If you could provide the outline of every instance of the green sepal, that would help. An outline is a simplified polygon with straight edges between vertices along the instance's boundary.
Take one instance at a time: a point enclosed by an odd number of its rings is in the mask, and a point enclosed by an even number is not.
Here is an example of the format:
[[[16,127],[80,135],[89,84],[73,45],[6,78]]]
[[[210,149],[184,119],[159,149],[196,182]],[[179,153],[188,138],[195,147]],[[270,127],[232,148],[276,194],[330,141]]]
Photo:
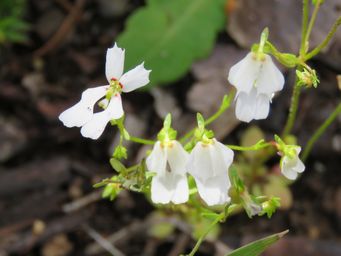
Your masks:
[[[110,161],[110,163],[113,169],[117,171],[118,173],[122,173],[126,171],[126,167],[117,159],[115,158],[111,158]]]
[[[171,125],[172,120],[171,119],[171,115],[172,114],[168,113],[164,120],[163,124],[163,128],[160,131],[157,136],[158,140],[162,142],[166,140],[175,140],[177,136],[177,131],[172,128]]]

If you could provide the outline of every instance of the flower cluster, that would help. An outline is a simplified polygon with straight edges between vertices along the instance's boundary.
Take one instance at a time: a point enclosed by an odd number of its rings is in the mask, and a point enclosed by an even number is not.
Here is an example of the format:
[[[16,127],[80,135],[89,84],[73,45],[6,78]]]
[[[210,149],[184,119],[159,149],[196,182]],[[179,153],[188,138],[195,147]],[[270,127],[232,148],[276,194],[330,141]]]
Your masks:
[[[180,142],[176,140],[176,131],[171,128],[171,121],[170,114],[166,117],[163,128],[158,135],[158,139],[146,161],[147,169],[155,174],[151,182],[151,198],[154,203],[166,204],[170,203],[179,204],[188,201],[190,192],[188,181],[189,174],[194,179],[198,193],[202,199],[208,206],[225,204],[230,201],[229,190],[231,186],[229,175],[229,168],[233,162],[234,152],[228,147],[215,139],[212,131],[205,130],[205,123],[202,116],[198,113],[198,124],[190,150],[185,150]],[[105,69],[106,78],[109,84],[88,89],[83,92],[79,102],[59,115],[59,119],[68,127],[81,127],[81,134],[85,137],[96,139],[102,134],[108,122],[122,118],[124,114],[121,97],[121,92],[129,92],[146,85],[149,81],[150,70],[145,69],[143,63],[123,74],[125,51],[115,44],[113,48],[107,49]],[[229,70],[228,80],[237,88],[236,101],[236,117],[243,121],[249,122],[253,119],[263,119],[268,116],[270,103],[274,93],[283,89],[284,77],[274,64],[270,56],[258,49],[258,53],[253,51]],[[304,165],[298,156],[300,152],[300,147],[293,145],[286,145],[280,138],[276,137],[279,152],[282,157],[281,162],[282,174],[289,179],[295,179],[304,169]],[[102,110],[95,113],[94,109],[97,102]]]
[[[153,178],[151,186],[151,197],[153,202],[166,204],[170,202],[176,203],[183,203],[188,200],[189,192],[186,172],[194,177],[200,197],[210,206],[228,203],[230,199],[228,192],[231,185],[228,174],[228,169],[232,163],[234,154],[232,150],[215,139],[209,139],[211,140],[198,142],[189,155],[178,141],[172,140],[159,141],[155,144],[153,149],[146,161],[147,168],[157,174]]]

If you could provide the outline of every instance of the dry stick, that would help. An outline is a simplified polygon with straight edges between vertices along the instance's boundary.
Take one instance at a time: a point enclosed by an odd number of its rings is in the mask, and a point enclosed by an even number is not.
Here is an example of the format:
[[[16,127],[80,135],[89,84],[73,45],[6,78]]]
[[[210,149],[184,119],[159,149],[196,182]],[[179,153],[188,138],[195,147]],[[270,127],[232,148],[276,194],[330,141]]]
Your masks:
[[[74,25],[81,13],[83,7],[86,0],[77,0],[71,11],[67,17],[64,20],[62,24],[53,36],[40,48],[36,50],[33,54],[37,57],[43,56],[61,44],[71,31],[74,26]]]
[[[112,255],[115,256],[126,256],[121,251],[114,247],[112,243],[111,243],[97,232],[97,231],[93,229],[87,225],[84,225],[82,226],[85,232],[92,238],[102,247]]]
[[[186,248],[188,244],[191,239],[191,238],[188,234],[182,233],[177,239],[173,247],[168,255],[169,256],[177,256],[181,254]]]
[[[109,236],[107,239],[110,243],[115,244],[119,243],[121,241],[128,241],[131,237],[136,235],[147,230],[150,226],[160,223],[169,223],[173,225],[178,229],[187,235],[191,235],[191,227],[186,223],[178,219],[174,218],[148,218],[142,222],[138,221],[134,222],[129,225],[124,227],[118,231]],[[96,243],[88,245],[85,251],[85,255],[96,255],[102,252],[104,250]]]
[[[71,3],[67,0],[55,0],[55,2],[59,4],[61,7],[69,12],[71,12],[73,7],[72,3]]]
[[[76,211],[84,207],[101,199],[101,197],[102,191],[100,190],[96,191],[95,191],[81,198],[71,202],[64,205],[63,206],[62,208],[65,213],[68,213]]]

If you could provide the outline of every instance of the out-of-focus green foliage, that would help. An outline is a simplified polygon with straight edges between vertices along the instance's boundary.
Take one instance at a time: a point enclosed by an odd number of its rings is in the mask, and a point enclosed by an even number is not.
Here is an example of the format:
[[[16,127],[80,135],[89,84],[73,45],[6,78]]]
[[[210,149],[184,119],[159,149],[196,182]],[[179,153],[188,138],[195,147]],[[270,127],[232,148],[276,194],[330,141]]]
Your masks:
[[[22,16],[25,8],[26,2],[25,0],[1,0],[0,3],[0,45],[9,42],[22,42],[26,40],[26,32],[28,28],[28,24],[22,20]]]
[[[216,0],[212,1],[204,0],[149,0],[146,6],[139,9],[129,18],[126,24],[125,31],[119,36],[118,40],[119,46],[127,49],[126,54],[126,68],[131,68],[144,60],[146,67],[152,70],[150,79],[152,80],[147,88],[157,85],[168,83],[176,80],[186,73],[194,60],[207,56],[210,52],[214,44],[217,34],[224,26],[225,15],[224,12],[224,6],[225,0]]]

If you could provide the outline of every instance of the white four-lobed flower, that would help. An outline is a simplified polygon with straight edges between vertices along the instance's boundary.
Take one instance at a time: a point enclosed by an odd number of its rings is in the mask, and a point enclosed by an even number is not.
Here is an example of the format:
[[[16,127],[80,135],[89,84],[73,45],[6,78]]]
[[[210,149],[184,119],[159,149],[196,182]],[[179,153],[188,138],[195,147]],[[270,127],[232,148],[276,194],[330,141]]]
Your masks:
[[[81,127],[81,134],[85,137],[96,139],[100,137],[109,121],[113,119],[118,119],[122,117],[124,113],[122,105],[121,92],[130,92],[149,83],[149,76],[150,70],[146,70],[143,63],[131,70],[123,74],[125,53],[125,50],[119,48],[115,43],[114,47],[108,49],[106,56],[105,72],[109,85],[101,86],[87,89],[82,94],[81,100],[76,104],[59,115],[59,118],[66,127]],[[107,101],[102,99],[101,103],[105,103],[105,110],[94,114],[94,107],[96,103],[106,96],[109,96]]]
[[[177,204],[183,203],[187,201],[189,196],[189,191],[186,174],[186,164],[188,160],[188,154],[179,142],[175,140],[164,142],[156,142],[151,153],[146,160],[147,169],[157,174],[152,178],[151,189],[151,198],[154,203],[166,204],[170,202]]]
[[[300,161],[299,154],[301,150],[301,147],[297,146],[293,149],[295,150],[295,154],[292,157],[284,155],[281,160],[280,165],[282,174],[287,178],[291,180],[295,180],[297,178],[298,174],[303,172],[305,170],[305,166],[301,160]]]
[[[200,197],[210,206],[224,204],[229,202],[230,198],[228,194],[228,191],[231,185],[228,174],[228,170],[233,161],[234,154],[233,151],[215,139],[211,139],[210,143],[198,142],[191,152],[187,167],[187,171],[194,177]]]
[[[228,75],[228,81],[237,89],[236,100],[236,115],[238,119],[245,122],[249,122],[254,119],[256,120],[265,119],[268,115],[271,101],[275,92],[282,90],[284,83],[284,78],[281,72],[275,65],[269,55],[263,54],[261,58],[258,57],[257,53],[250,52],[247,56],[240,61],[231,68]]]

